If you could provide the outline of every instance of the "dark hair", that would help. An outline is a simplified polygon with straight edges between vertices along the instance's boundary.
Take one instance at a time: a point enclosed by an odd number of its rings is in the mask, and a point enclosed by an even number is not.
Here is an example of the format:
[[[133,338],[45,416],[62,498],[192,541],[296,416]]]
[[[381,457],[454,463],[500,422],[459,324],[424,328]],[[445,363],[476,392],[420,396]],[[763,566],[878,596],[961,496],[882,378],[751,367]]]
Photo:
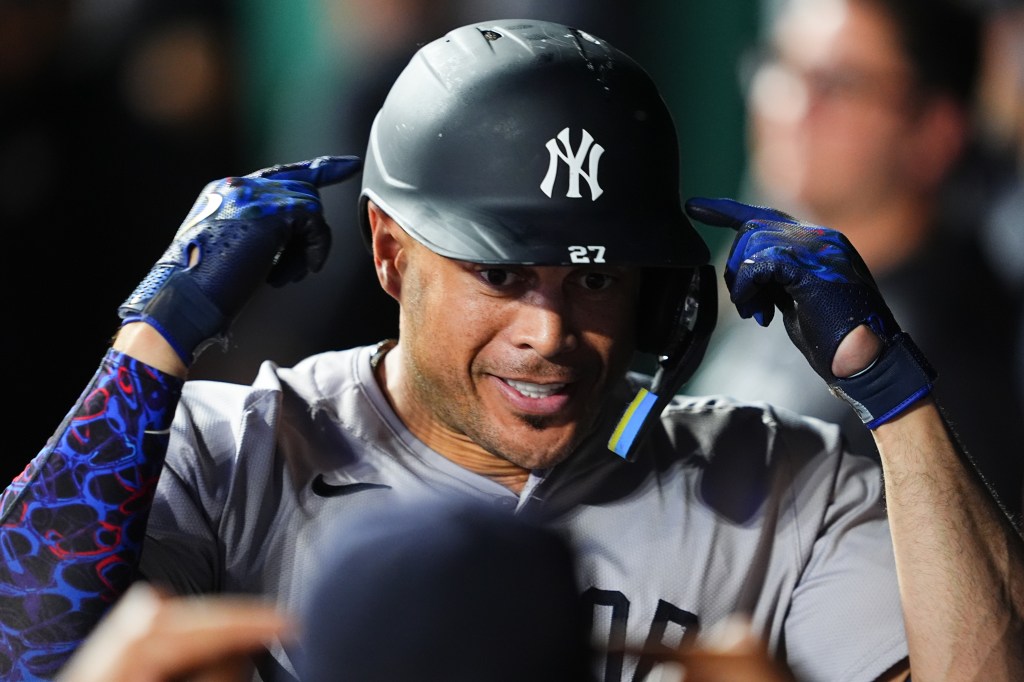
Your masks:
[[[982,18],[977,10],[958,0],[861,0],[874,3],[893,18],[905,53],[920,85],[926,92],[950,94],[967,107],[973,100],[981,62]]]

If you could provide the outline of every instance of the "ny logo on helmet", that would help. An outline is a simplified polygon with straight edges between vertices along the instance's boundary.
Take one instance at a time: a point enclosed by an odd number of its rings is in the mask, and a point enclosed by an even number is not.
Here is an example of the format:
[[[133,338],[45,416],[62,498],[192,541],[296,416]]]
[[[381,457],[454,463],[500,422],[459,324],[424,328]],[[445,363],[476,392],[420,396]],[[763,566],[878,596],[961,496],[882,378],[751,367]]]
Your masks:
[[[569,175],[567,198],[581,198],[580,187],[580,178],[585,179],[589,185],[592,200],[596,200],[603,192],[598,182],[597,173],[600,158],[605,150],[600,144],[595,144],[592,136],[584,128],[579,148],[574,153],[570,147],[569,128],[565,127],[555,138],[547,140],[546,147],[550,156],[549,168],[539,188],[550,198],[558,171],[559,160],[564,161],[568,167]],[[589,156],[588,168],[585,173],[582,166]]]

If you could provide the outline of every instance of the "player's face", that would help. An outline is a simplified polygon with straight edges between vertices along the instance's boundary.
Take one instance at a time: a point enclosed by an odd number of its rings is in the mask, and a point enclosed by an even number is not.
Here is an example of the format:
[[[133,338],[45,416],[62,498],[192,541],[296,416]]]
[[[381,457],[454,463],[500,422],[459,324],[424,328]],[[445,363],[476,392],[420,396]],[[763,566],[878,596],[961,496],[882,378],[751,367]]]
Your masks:
[[[401,274],[401,319],[399,351],[403,366],[400,390],[394,391],[389,368],[388,385],[400,414],[419,437],[444,454],[472,443],[477,448],[527,469],[547,467],[563,459],[593,427],[604,393],[628,368],[634,346],[634,309],[640,274],[637,269],[557,266],[535,267],[482,265],[442,258],[409,239],[398,264]]]

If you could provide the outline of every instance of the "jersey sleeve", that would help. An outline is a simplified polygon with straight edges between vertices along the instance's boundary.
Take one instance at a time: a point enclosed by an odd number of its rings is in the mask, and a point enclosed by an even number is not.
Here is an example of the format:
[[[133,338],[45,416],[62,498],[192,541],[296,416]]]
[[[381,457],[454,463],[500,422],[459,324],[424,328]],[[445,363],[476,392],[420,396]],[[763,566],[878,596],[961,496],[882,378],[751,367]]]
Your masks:
[[[870,458],[846,453],[841,458],[830,498],[812,543],[810,559],[792,596],[785,626],[786,655],[799,680],[873,680],[908,655],[891,538],[883,502],[883,490],[881,474]],[[851,643],[856,643],[856,650],[870,654],[845,657],[839,652],[849,652]]]
[[[108,351],[91,380],[48,443],[0,495],[0,678],[10,681],[51,679],[117,598],[134,581],[147,519],[167,448],[169,429],[184,383],[112,349]]]
[[[172,426],[167,458],[155,493],[139,570],[149,580],[176,594],[194,594],[226,591],[248,591],[243,586],[226,582],[229,547],[260,548],[265,538],[247,536],[240,528],[265,513],[272,495],[255,480],[271,473],[276,446],[276,411],[264,412],[264,404],[277,405],[277,392],[269,393],[232,383],[200,380],[186,386]]]

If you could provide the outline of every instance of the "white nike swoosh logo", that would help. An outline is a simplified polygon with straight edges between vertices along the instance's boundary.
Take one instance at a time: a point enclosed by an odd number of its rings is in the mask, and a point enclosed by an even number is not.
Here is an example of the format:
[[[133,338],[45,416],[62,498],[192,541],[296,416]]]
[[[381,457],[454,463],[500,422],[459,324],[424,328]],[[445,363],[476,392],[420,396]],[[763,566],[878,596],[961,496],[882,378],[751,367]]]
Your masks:
[[[213,214],[219,209],[223,201],[222,195],[214,192],[210,192],[205,195],[207,203],[202,210],[181,227],[184,230],[192,227]]]

